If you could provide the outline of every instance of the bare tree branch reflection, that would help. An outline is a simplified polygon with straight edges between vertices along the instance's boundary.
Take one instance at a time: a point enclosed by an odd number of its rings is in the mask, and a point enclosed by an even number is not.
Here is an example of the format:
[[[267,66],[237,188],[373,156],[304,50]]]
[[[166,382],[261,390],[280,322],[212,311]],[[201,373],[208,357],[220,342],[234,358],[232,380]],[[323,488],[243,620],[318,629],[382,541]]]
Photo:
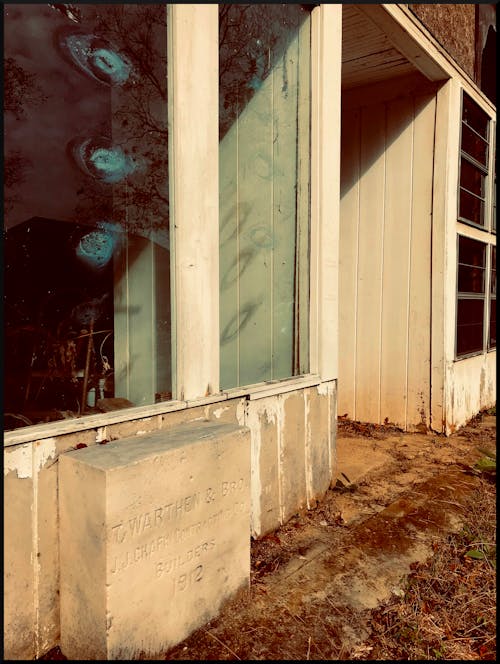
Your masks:
[[[105,41],[132,64],[133,70],[129,80],[123,85],[114,87],[111,92],[112,106],[111,138],[114,147],[121,149],[137,165],[137,169],[112,186],[87,178],[79,191],[80,202],[75,211],[77,217],[85,216],[96,221],[106,219],[119,223],[127,231],[141,235],[166,227],[169,213],[168,180],[168,119],[166,115],[167,83],[166,73],[167,59],[165,32],[166,20],[166,9],[164,5],[108,5],[103,13],[94,7],[81,7],[82,14],[93,12],[93,36]]]
[[[235,120],[262,84],[276,62],[282,55],[290,38],[306,18],[315,5],[285,4],[221,4],[219,8],[219,136],[221,140]]]

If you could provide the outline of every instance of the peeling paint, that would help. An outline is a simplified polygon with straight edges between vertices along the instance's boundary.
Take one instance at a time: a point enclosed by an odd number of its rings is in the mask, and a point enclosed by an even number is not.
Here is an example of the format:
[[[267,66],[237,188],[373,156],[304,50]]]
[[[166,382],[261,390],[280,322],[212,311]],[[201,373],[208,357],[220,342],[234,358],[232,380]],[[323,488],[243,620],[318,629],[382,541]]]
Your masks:
[[[236,410],[236,417],[237,421],[240,426],[246,426],[246,417],[248,406],[248,401],[242,399],[238,404]]]
[[[97,443],[101,443],[103,441],[107,438],[106,431],[106,426],[101,426],[103,427],[98,427],[96,433],[96,441]]]
[[[484,395],[484,391],[486,380],[486,373],[484,365],[481,369],[480,378],[480,383],[479,390],[481,401],[482,401]]]
[[[45,465],[48,460],[57,456],[56,447],[56,438],[49,438],[42,441],[38,441],[35,445],[36,445],[35,452],[35,457],[36,461],[35,470],[37,472],[41,470]]]
[[[274,424],[276,425],[283,424],[283,400],[282,395],[277,395],[276,397],[272,397],[270,401],[268,401],[265,404],[261,414],[266,416],[266,420],[267,424]],[[286,394],[285,399],[290,395]]]
[[[312,433],[312,429],[310,419],[310,395],[308,391],[304,391],[305,425],[305,470],[306,490],[307,508],[311,508],[309,497],[313,494],[313,473],[311,455]],[[318,394],[322,394],[321,393],[318,385]]]
[[[213,411],[213,416],[217,419],[219,419],[222,415],[224,413],[231,409],[229,408],[231,407],[222,407]]]
[[[284,402],[288,396],[279,395],[266,399],[247,402],[246,416],[243,424],[249,428],[251,433],[251,534],[256,537],[262,535],[262,507],[263,485],[261,471],[262,446],[265,442],[262,437],[262,424],[270,424],[277,428],[278,456],[277,462],[278,474],[278,499],[281,523],[283,510],[281,484],[283,469],[283,445],[282,436],[284,417]]]
[[[32,456],[32,444],[29,443],[15,448],[7,453],[4,450],[4,476],[10,472],[15,471],[19,479],[31,478],[33,469]]]
[[[318,395],[323,396],[327,396],[329,393],[330,388],[331,384],[330,382],[325,382],[317,385],[316,387]]]
[[[251,473],[250,486],[251,494],[250,498],[251,502],[250,526],[252,535],[258,537],[261,533],[261,505],[260,500],[261,492],[261,482],[259,460],[260,462],[261,448],[262,442],[261,438],[260,413],[256,410],[247,408],[245,414],[245,419],[244,424],[250,429],[251,435]]]
[[[447,373],[449,384],[446,395],[446,411],[443,418],[446,422],[446,428],[444,432],[448,435],[465,424],[478,413],[485,408],[491,407],[496,401],[496,353],[488,353],[463,359],[449,365]]]

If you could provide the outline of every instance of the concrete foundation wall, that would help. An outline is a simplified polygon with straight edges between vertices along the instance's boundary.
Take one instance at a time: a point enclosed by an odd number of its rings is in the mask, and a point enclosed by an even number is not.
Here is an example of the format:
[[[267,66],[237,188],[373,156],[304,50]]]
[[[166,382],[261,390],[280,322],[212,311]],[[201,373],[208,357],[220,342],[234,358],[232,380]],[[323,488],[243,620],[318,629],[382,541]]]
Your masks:
[[[457,361],[450,362],[446,372],[447,377],[445,395],[446,433],[450,434],[465,424],[481,410],[492,407],[496,404],[496,351],[495,351]]]
[[[59,569],[58,456],[81,446],[96,446],[100,443],[175,427],[184,423],[207,420],[249,426],[251,434],[251,513],[248,534],[258,538],[280,525],[301,508],[312,507],[327,489],[334,475],[336,419],[336,381],[262,398],[242,397],[135,420],[117,423],[84,431],[6,447],[4,453],[4,644],[6,659],[35,659],[59,643],[60,634]]]

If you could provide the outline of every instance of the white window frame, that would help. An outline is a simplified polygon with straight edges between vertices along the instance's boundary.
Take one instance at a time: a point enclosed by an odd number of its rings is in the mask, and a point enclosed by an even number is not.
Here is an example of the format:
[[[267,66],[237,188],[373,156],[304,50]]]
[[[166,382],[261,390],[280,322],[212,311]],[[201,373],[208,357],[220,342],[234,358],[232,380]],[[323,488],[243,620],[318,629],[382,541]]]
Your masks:
[[[487,166],[484,170],[486,177],[485,206],[484,213],[484,226],[463,220],[459,215],[460,195],[460,161],[462,154],[462,133],[460,128],[458,168],[456,226],[456,269],[455,308],[454,361],[459,362],[473,357],[491,352],[496,352],[496,345],[491,347],[489,342],[490,316],[490,301],[497,298],[491,296],[490,288],[492,247],[496,245],[496,230],[493,223],[494,217],[495,157],[496,120],[491,114],[480,102],[479,98],[464,87],[460,87],[460,116],[459,120],[461,129],[463,122],[463,95],[467,94],[475,104],[489,116],[488,137],[488,161]],[[462,354],[457,354],[458,332],[458,302],[462,295],[458,290],[458,236],[465,237],[476,240],[484,244],[486,253],[484,296],[473,299],[482,299],[484,303],[483,316],[483,346],[481,350]]]
[[[219,387],[219,291],[218,80],[218,4],[167,4],[168,18],[169,178],[170,190],[172,309],[172,401],[22,428],[5,433],[3,445],[8,446],[144,418],[244,395],[250,398],[260,398],[337,379],[338,327],[338,245],[340,198],[340,125],[342,5],[318,5],[311,12],[311,113],[310,316],[310,372],[306,375],[223,391]]]

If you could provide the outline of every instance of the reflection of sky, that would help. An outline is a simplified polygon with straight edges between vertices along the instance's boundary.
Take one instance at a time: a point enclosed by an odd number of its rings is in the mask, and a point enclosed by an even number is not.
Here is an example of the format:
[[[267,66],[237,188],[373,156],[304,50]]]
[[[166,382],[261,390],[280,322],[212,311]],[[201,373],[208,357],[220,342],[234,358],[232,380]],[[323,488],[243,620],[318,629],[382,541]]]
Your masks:
[[[5,24],[4,49],[5,57],[13,57],[19,65],[36,76],[36,81],[48,99],[37,106],[30,106],[29,99],[23,103],[24,116],[18,121],[9,113],[4,114],[5,139],[4,144],[5,152],[20,150],[24,158],[30,159],[34,167],[28,171],[26,181],[15,189],[18,201],[12,211],[6,215],[6,226],[11,227],[32,216],[69,220],[74,220],[74,209],[78,201],[76,192],[83,184],[82,177],[72,165],[66,153],[66,144],[77,135],[81,135],[82,128],[92,134],[102,133],[103,125],[109,125],[111,107],[110,90],[81,74],[62,58],[56,46],[55,33],[61,28],[75,25],[70,20],[46,5],[10,5],[5,8]]]

